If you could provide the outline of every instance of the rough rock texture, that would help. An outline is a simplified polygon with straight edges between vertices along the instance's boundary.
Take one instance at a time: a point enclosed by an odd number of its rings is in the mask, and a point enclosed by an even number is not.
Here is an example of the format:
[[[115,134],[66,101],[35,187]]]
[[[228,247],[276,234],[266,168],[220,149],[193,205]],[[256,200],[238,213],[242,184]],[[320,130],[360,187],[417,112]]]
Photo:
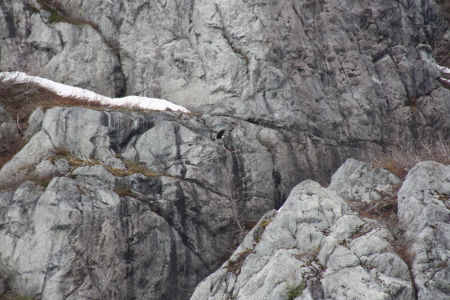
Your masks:
[[[18,130],[17,126],[12,117],[3,107],[0,102],[0,139],[5,143],[8,139],[12,139],[18,135]]]
[[[398,194],[399,221],[405,224],[406,234],[411,240],[410,247],[415,256],[412,266],[412,273],[415,279],[419,299],[447,299],[450,292],[450,206],[450,166],[446,166],[433,162],[423,162],[416,165],[409,173]]]
[[[346,200],[359,200],[365,202],[369,202],[381,199],[385,195],[394,192],[395,187],[401,184],[401,179],[384,169],[376,168],[368,163],[363,163],[354,159],[348,159],[338,170],[332,177],[330,182],[329,189],[336,191],[339,196]]]
[[[445,27],[433,0],[409,1],[328,0],[319,2],[309,0],[253,1],[178,1],[60,0],[56,1],[6,0],[0,6],[0,69],[33,69],[44,76],[65,83],[91,89],[106,95],[141,95],[168,99],[192,110],[230,116],[314,137],[321,146],[314,154],[324,159],[325,163],[311,161],[315,170],[333,171],[349,156],[363,157],[366,148],[376,148],[389,144],[409,146],[416,139],[428,139],[440,134],[447,138],[449,125],[446,115],[450,114],[449,93],[435,80],[441,75],[433,61],[430,45]],[[40,3],[53,3],[53,9]]]
[[[404,1],[272,0],[125,1],[121,0],[4,0],[0,2],[0,70],[26,70],[60,82],[86,88],[108,96],[137,95],[165,98],[199,113],[192,115],[169,112],[98,111],[81,108],[57,108],[33,113],[25,138],[29,141],[17,155],[0,170],[0,184],[15,190],[0,193],[1,270],[13,287],[43,299],[111,298],[116,299],[186,299],[203,277],[217,268],[243,233],[267,211],[281,206],[296,183],[309,178],[324,184],[347,157],[361,158],[388,145],[410,146],[416,141],[430,142],[439,134],[443,140],[449,139],[450,92],[436,81],[440,74],[433,60],[430,45],[444,26],[433,0]],[[395,187],[397,179],[372,167],[349,163],[350,182],[337,175],[335,189],[344,199],[310,181],[296,189],[288,205],[303,207],[309,212],[304,233],[311,237],[300,243],[295,224],[300,212],[292,212],[291,234],[279,234],[286,245],[304,244],[298,250],[273,247],[259,255],[270,264],[264,271],[278,277],[259,292],[262,275],[241,291],[246,295],[281,297],[288,286],[298,284],[299,274],[323,274],[323,280],[309,280],[303,297],[320,298],[338,295],[358,298],[366,292],[375,298],[413,295],[412,281],[402,260],[388,248],[394,235],[355,215],[344,200],[376,201]],[[16,188],[17,180],[29,178],[44,185],[46,176],[55,176],[45,189],[29,181]],[[284,260],[297,267],[292,281],[282,264]],[[12,118],[6,117],[0,123],[16,131]],[[316,250],[324,242],[320,255],[302,255]],[[279,238],[272,231],[267,225],[267,239]],[[351,237],[361,225],[364,235]],[[418,264],[416,268],[433,268],[425,263]],[[440,272],[432,283],[439,286]],[[353,186],[347,193],[339,187]],[[368,278],[373,289],[362,283]]]
[[[256,222],[265,212],[280,205],[299,177],[289,175],[292,168],[299,166],[290,161],[295,155],[289,143],[279,144],[277,150],[273,150],[274,136],[281,135],[280,131],[229,118],[205,115],[201,117],[165,112],[100,111],[77,107],[48,109],[44,115],[38,108],[32,131],[39,130],[13,159],[0,170],[0,180],[3,189],[13,188],[14,184],[28,178],[45,185],[45,178],[54,178],[45,190],[29,182],[18,187],[15,191],[2,194],[1,239],[5,241],[0,252],[3,272],[7,274],[12,286],[27,295],[34,295],[43,299],[77,299],[85,297],[123,299],[130,298],[185,299],[200,280],[220,265],[241,232]],[[24,186],[33,191],[34,199],[24,192]],[[31,260],[39,261],[39,266],[28,265]],[[58,239],[58,247],[45,249],[54,243]],[[50,216],[66,216],[60,221]],[[20,224],[20,234],[12,230]],[[23,210],[24,200],[30,206]],[[115,240],[103,245],[103,240]],[[32,253],[40,258],[29,258]],[[38,210],[42,201],[44,208]]]
[[[351,210],[346,201],[329,189],[323,188],[317,183],[309,180],[302,182],[293,189],[288,199],[279,211],[272,211],[265,215],[244,240],[229,260],[217,271],[202,281],[196,289],[191,299],[443,299],[448,298],[448,286],[450,271],[448,266],[450,237],[448,236],[449,202],[450,190],[446,186],[450,178],[449,168],[433,162],[419,163],[410,173],[399,193],[398,218],[403,226],[408,244],[402,244],[394,228],[374,219],[366,218]],[[350,159],[334,176],[344,183],[347,175],[347,184],[354,182],[355,169],[368,168],[367,164]],[[365,192],[370,195],[376,181],[382,183],[394,176],[383,170],[372,168],[372,172],[366,173],[367,182]],[[411,250],[415,251],[411,256],[405,255]],[[360,201],[365,201],[363,194]]]

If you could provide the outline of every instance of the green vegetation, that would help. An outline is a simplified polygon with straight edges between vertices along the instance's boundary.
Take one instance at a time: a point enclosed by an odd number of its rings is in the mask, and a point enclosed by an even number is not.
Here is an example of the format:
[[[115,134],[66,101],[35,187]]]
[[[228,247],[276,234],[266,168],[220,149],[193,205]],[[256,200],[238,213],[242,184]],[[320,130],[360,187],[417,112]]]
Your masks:
[[[288,286],[288,290],[286,294],[287,296],[287,300],[293,300],[298,297],[301,296],[303,291],[306,286],[307,285],[303,282],[300,283],[300,284],[292,286]]]
[[[52,178],[46,177],[34,176],[29,179],[29,180],[34,182],[44,187],[45,189],[48,186]]]
[[[32,13],[32,14],[36,13],[39,14],[40,10],[37,8],[29,4],[26,7],[26,9]]]
[[[131,191],[132,190],[128,187],[122,186],[124,187],[118,187],[114,189],[114,192],[121,197],[125,197],[127,196],[135,198],[138,197]]]
[[[65,19],[63,15],[61,14],[55,9],[47,5],[45,5],[44,4],[43,9],[49,12],[50,13],[49,22],[50,23],[54,23],[61,22],[65,21]]]

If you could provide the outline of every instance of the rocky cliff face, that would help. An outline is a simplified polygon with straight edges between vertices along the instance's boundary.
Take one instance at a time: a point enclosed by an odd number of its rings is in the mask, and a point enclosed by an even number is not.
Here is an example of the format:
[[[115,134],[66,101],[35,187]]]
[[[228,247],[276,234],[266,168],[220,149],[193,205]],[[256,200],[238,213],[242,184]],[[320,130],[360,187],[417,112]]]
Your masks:
[[[441,75],[433,62],[430,45],[441,32],[443,21],[433,0],[409,1],[307,1],[172,1],[127,1],[7,0],[2,2],[0,15],[1,55],[0,68],[4,70],[21,68],[39,71],[43,76],[64,83],[90,89],[105,95],[140,95],[167,99],[195,111],[224,115],[275,128],[282,128],[301,136],[300,141],[289,139],[295,148],[309,142],[316,148],[312,152],[302,151],[296,158],[308,155],[311,166],[307,176],[322,181],[349,156],[363,157],[366,147],[379,149],[379,145],[400,144],[407,147],[417,139],[428,139],[438,133],[448,137],[448,120],[440,116],[449,115],[448,92],[435,80]]]
[[[268,212],[247,236],[233,255],[222,267],[200,283],[191,299],[447,299],[450,291],[448,285],[450,273],[449,257],[449,184],[450,168],[434,162],[422,162],[411,170],[396,197],[394,190],[401,181],[388,172],[354,160],[348,160],[336,173],[329,188],[323,188],[318,183],[308,180],[296,186],[281,210]],[[374,205],[384,197],[390,197],[394,206],[398,195],[398,217],[386,215],[388,200],[378,211],[379,216],[371,217],[366,211],[355,209],[364,202]],[[349,191],[347,184],[357,188]]]
[[[416,141],[431,142],[439,135],[444,140],[449,139],[450,92],[438,83],[439,74],[429,45],[442,32],[444,23],[433,1],[293,1],[129,1],[7,0],[0,2],[0,70],[26,70],[54,80],[92,90],[108,96],[138,95],[165,98],[188,108],[196,114],[77,108],[56,108],[34,111],[25,138],[29,141],[17,155],[0,170],[0,182],[9,189],[0,191],[0,269],[13,288],[41,299],[111,298],[116,299],[187,299],[199,281],[217,268],[239,239],[266,212],[281,206],[295,185],[308,178],[324,183],[347,157],[362,158],[389,145],[411,146]],[[311,245],[279,255],[301,267],[285,285],[296,284],[300,273],[319,278],[335,248],[337,261],[345,252],[362,281],[372,260],[382,261],[380,239],[388,249],[395,234],[355,215],[345,200],[380,201],[387,192],[392,194],[399,180],[380,171],[363,180],[350,182],[347,175],[357,164],[334,179],[329,189],[342,187],[341,198],[309,181],[293,191],[305,204],[286,204],[279,215],[291,205],[307,205],[303,191],[320,194],[319,198],[329,204],[326,222],[315,215],[307,225]],[[379,294],[410,296],[427,291],[431,273],[423,272],[423,280],[411,273],[436,268],[430,261],[418,260],[410,267],[388,250],[397,269],[392,274],[376,263],[374,269],[386,275],[388,288],[374,275],[369,276]],[[0,107],[0,137],[18,135],[14,120]],[[312,279],[304,282],[313,297],[340,289]],[[222,269],[235,296],[252,294],[234,285],[248,279]],[[355,234],[360,227],[374,252],[361,255]],[[426,256],[434,240],[414,240],[414,250]],[[331,240],[326,251],[319,262],[314,254],[322,240]],[[346,258],[332,264],[335,272],[345,272]],[[412,232],[436,230],[420,221]],[[275,250],[262,253],[261,268],[271,259]],[[286,238],[286,245],[296,245],[298,237]],[[334,233],[334,221],[347,228]],[[414,214],[429,214],[429,210],[415,209]],[[410,198],[410,188],[398,197]],[[262,293],[272,296],[269,284]],[[437,293],[443,289],[429,288],[429,293]],[[445,257],[436,252],[440,264]],[[361,256],[371,255],[369,264]],[[405,239],[415,233],[405,232]],[[273,293],[283,294],[281,287]],[[415,218],[407,213],[402,218]]]

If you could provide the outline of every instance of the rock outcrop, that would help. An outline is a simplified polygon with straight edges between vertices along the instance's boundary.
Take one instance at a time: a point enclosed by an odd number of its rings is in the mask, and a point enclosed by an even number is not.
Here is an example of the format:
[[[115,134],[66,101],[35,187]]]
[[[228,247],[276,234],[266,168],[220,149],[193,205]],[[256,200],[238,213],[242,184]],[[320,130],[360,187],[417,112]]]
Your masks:
[[[372,215],[360,213],[366,204],[383,215],[394,208],[388,198],[397,191],[400,180],[391,174],[353,160],[336,173],[328,190],[313,181],[298,182],[310,179],[326,184],[331,174],[349,157],[361,159],[388,146],[410,147],[416,142],[432,143],[438,135],[444,140],[450,139],[450,92],[437,81],[440,75],[430,46],[446,27],[434,1],[353,0],[217,1],[21,0],[0,1],[0,71],[23,70],[112,97],[135,95],[164,98],[188,108],[193,114],[110,109],[96,110],[78,107],[36,110],[24,135],[27,144],[0,171],[0,283],[39,299],[187,299],[201,280],[219,267],[249,229],[266,213],[230,260],[197,288],[192,299],[233,297],[254,299],[289,297],[303,290],[302,299],[370,295],[372,299],[442,297],[446,292],[448,250],[446,236],[447,192],[444,166],[423,165],[412,171],[400,191],[398,220],[390,215],[389,222],[401,224],[392,229]],[[19,134],[13,118],[0,106],[0,138]],[[417,255],[402,254],[397,244],[409,243]],[[417,172],[423,172],[435,185],[427,191]],[[282,206],[290,192],[291,196],[279,212],[271,210]]]
[[[16,156],[0,170],[0,180],[3,187],[11,189],[15,182],[29,179],[40,182],[53,178],[46,189],[28,180],[15,190],[1,194],[1,265],[4,274],[9,274],[10,284],[24,294],[37,296],[43,299],[111,298],[116,299],[185,299],[199,281],[218,266],[217,260],[226,254],[236,241],[238,226],[246,226],[276,205],[275,201],[290,189],[286,181],[275,183],[271,173],[283,165],[276,165],[267,149],[255,139],[244,138],[246,132],[262,130],[255,125],[244,122],[237,123],[225,117],[205,117],[201,119],[178,113],[142,113],[113,111],[109,112],[80,108],[54,108],[45,112],[43,119],[33,117],[34,122],[30,128],[40,129]]]
[[[449,92],[438,83],[439,71],[434,62],[430,46],[443,31],[444,23],[433,0],[411,1],[322,1],[214,1],[210,0],[179,2],[172,0],[156,1],[44,0],[5,0],[0,6],[0,28],[1,70],[20,69],[33,71],[56,81],[89,89],[108,96],[137,95],[168,99],[193,111],[227,116],[278,129],[282,128],[302,137],[295,139],[287,137],[295,149],[306,143],[313,144],[316,149],[309,153],[311,166],[306,177],[322,182],[349,157],[363,158],[369,148],[378,150],[387,145],[411,146],[417,140],[428,141],[441,134],[445,140],[449,137],[449,125],[446,116],[450,114]],[[280,143],[286,137],[271,135]]]
[[[352,201],[364,202],[377,192],[374,181],[384,186],[388,180],[397,184],[398,178],[384,170],[374,168],[369,172],[360,172],[370,166],[350,159],[334,176],[341,184],[352,183],[358,178],[367,180],[359,199],[353,194],[349,200],[339,197],[344,189],[332,190],[334,180],[328,189],[310,180],[304,181],[293,189],[287,201],[279,210],[267,213],[247,236],[233,255],[222,267],[199,284],[191,299],[447,299],[449,294],[448,285],[450,275],[448,223],[450,214],[448,181],[450,168],[434,162],[422,162],[410,171],[398,194],[398,222],[393,222],[387,218],[369,218],[361,211],[357,212],[351,208]]]

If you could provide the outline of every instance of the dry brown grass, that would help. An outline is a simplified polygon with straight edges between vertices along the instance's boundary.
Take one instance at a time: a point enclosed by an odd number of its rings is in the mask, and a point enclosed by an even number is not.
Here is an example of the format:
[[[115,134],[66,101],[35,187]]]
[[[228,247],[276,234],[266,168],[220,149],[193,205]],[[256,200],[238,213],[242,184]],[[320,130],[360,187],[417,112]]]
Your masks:
[[[30,115],[36,108],[41,106],[45,109],[58,106],[82,106],[92,108],[103,107],[99,102],[72,97],[63,97],[34,83],[20,83],[14,80],[0,80],[0,102],[3,103],[4,107],[17,121],[18,127],[23,131],[28,127],[27,122]]]
[[[346,200],[353,210],[358,212],[362,216],[366,218],[373,219],[377,220],[390,226],[398,223],[397,212],[397,193],[400,188],[400,185],[394,187],[391,193],[384,193],[379,200],[375,200],[368,202],[356,201],[352,201]]]
[[[19,133],[18,135],[12,133],[8,136],[3,136],[0,145],[0,169],[7,162],[23,147],[24,143],[22,139],[24,133],[28,126],[28,121],[29,117],[34,110],[40,106],[46,109],[58,106],[81,106],[96,109],[103,107],[99,102],[91,101],[84,99],[69,97],[62,97],[53,92],[46,89],[34,83],[19,83],[14,80],[4,80],[0,79],[0,102],[5,110],[8,111],[13,118]]]
[[[370,162],[373,166],[386,169],[400,178],[404,179],[407,174],[418,162],[425,161],[434,161],[446,165],[450,164],[450,149],[449,142],[440,139],[433,144],[418,143],[414,149],[405,149],[397,147],[390,147],[386,149],[385,153],[381,154],[371,154]]]
[[[447,21],[448,22],[450,23],[450,1],[446,0],[436,0],[436,2],[441,8],[441,10],[443,14]]]
[[[237,256],[235,260],[229,260],[227,266],[223,267],[226,268],[228,272],[234,273],[235,275],[239,275],[241,271],[241,269],[245,260],[249,254],[254,253],[254,250],[252,249],[246,249],[246,250],[242,252],[237,254]]]

